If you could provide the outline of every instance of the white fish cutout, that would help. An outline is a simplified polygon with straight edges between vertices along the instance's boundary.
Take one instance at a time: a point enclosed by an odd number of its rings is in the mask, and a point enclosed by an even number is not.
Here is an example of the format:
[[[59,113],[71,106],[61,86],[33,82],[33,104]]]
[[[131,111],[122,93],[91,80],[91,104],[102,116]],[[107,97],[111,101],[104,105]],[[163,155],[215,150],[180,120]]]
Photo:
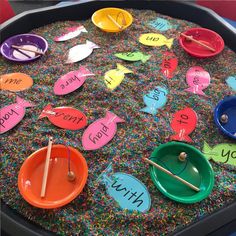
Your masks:
[[[68,64],[77,62],[82,60],[89,56],[93,51],[93,49],[97,48],[101,48],[99,46],[92,42],[87,40],[86,43],[87,44],[83,44],[77,45],[73,47],[69,50],[67,61],[64,63]]]
[[[74,38],[78,36],[83,32],[87,33],[87,31],[84,26],[80,25],[82,26],[78,26],[70,27],[65,29],[66,33],[65,33],[60,36],[55,37],[54,40],[54,41],[59,42],[66,41],[70,39]]]

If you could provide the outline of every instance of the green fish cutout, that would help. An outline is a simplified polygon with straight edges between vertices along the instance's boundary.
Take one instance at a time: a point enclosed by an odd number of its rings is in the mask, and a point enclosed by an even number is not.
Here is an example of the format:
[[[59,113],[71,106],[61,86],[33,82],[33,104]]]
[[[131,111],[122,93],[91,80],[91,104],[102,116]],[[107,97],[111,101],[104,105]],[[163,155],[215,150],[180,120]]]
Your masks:
[[[146,55],[141,52],[126,52],[122,53],[117,53],[114,55],[120,59],[127,61],[133,61],[131,62],[140,61],[140,60],[144,63],[151,57],[150,55]]]
[[[220,162],[236,166],[236,144],[231,144],[225,143],[219,144],[215,146],[212,149],[205,141],[204,143],[203,150],[202,152],[204,153],[208,160],[212,159],[217,162]]]

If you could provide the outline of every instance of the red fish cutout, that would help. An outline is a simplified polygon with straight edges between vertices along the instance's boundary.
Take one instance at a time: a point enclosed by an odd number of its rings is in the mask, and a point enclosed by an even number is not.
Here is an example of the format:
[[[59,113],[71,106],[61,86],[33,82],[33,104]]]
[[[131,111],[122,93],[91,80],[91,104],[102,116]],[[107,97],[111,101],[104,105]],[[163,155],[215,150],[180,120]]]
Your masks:
[[[196,126],[198,118],[196,112],[191,108],[185,108],[185,109],[178,111],[173,115],[173,117],[172,121],[170,125],[173,130],[176,134],[171,136],[171,140],[175,140],[189,142],[193,142],[193,141],[189,136],[190,133],[192,133]]]
[[[174,74],[175,71],[178,65],[178,60],[174,53],[170,52],[167,52],[167,51],[163,54],[163,58],[161,68],[161,72],[164,76],[168,78],[168,79],[173,78]]]
[[[39,117],[39,119],[46,117],[48,117],[48,118],[52,124],[61,128],[71,130],[78,130],[86,126],[87,124],[87,118],[84,113],[74,108],[70,107],[61,107],[53,108],[49,103],[43,110]]]

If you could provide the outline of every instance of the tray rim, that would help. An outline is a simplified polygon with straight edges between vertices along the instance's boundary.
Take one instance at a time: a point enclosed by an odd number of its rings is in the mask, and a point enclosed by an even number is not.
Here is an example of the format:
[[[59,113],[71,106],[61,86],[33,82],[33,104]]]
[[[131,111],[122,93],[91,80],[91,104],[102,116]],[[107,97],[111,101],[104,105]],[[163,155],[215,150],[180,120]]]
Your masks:
[[[170,233],[170,235],[178,236],[201,235],[205,235],[212,232],[229,223],[232,221],[236,220],[236,215],[234,214],[236,211],[236,200],[235,200],[223,208],[217,210],[211,214],[202,218],[201,221],[195,221],[189,224],[187,227],[178,229],[175,231]],[[34,222],[29,220],[14,209],[10,208],[5,202],[1,200],[1,222],[3,231],[8,233],[10,235],[38,236],[44,235],[49,236],[57,235],[56,233],[45,229],[41,226]],[[217,228],[213,227],[216,223]]]
[[[11,208],[1,199],[1,207],[2,229],[6,232],[15,232],[9,235],[21,235],[20,232],[25,233],[22,235],[31,235],[35,236],[44,235],[56,235],[56,234],[43,228],[39,225],[29,220],[24,216],[15,210]],[[236,210],[236,200],[229,204],[224,207],[217,210],[211,214],[196,222],[193,222],[184,228],[178,229],[170,235],[188,235],[195,232],[194,236],[201,233],[208,233],[219,228],[220,227],[229,222],[236,219],[236,218],[233,214]],[[80,2],[74,3],[68,3],[62,6],[53,6],[41,8],[33,10],[26,11],[17,15],[0,25],[0,35],[5,31],[13,24],[18,20],[26,20],[36,14],[41,12],[50,11],[61,9],[71,8],[78,5],[84,4],[88,4],[97,1],[91,0],[81,0]],[[213,18],[234,36],[235,41],[236,39],[236,29],[227,22],[215,12],[207,8],[191,3],[173,0],[171,1],[164,1],[170,3],[175,3],[180,5],[185,6],[193,7],[205,13],[209,16]],[[129,0],[128,1],[122,0],[115,1],[100,1],[103,2],[133,2],[135,1]],[[218,228],[213,228],[209,225],[214,223]],[[8,37],[4,38],[5,39],[0,38],[0,44]],[[234,49],[230,48],[236,53],[236,44]],[[139,0],[137,2],[145,2]],[[162,2],[156,0],[155,2]],[[30,30],[36,27],[34,26]],[[13,36],[14,34],[10,35]]]
[[[181,2],[177,0],[165,0],[167,1],[159,0],[154,0],[150,1],[146,0],[118,0],[114,1],[104,0],[99,1],[93,0],[82,0],[79,2],[72,3],[68,3],[65,5],[53,6],[41,8],[33,10],[26,11],[17,15],[0,25],[0,35],[5,31],[13,24],[17,21],[22,20],[29,18],[34,14],[57,10],[60,9],[72,8],[73,7],[79,5],[87,4],[95,2],[113,2],[113,4],[119,3],[121,2],[125,3],[126,2],[145,2],[147,6],[155,2],[164,2],[168,4],[172,3],[173,4],[181,4],[182,6],[195,8],[203,12],[204,12],[206,17],[209,17],[217,21],[218,21],[218,27],[219,25],[222,29],[222,34],[223,34],[226,29],[230,35],[234,37],[234,39],[227,38],[227,40],[224,36],[224,35],[221,35],[224,40],[226,45],[230,48],[236,53],[236,43],[235,45],[236,37],[236,29],[214,11],[205,7],[197,5],[193,3],[185,2]],[[0,37],[0,43],[4,42],[7,38],[12,36],[16,34],[11,34],[7,37]],[[208,29],[214,30],[219,33],[217,29],[213,29],[212,26]],[[31,25],[33,26],[28,30],[28,31],[38,26]],[[185,18],[173,16],[171,16],[179,19],[183,19]],[[192,22],[202,25],[200,23],[193,21]],[[134,4],[133,8],[138,9]],[[227,45],[229,41],[231,45]]]

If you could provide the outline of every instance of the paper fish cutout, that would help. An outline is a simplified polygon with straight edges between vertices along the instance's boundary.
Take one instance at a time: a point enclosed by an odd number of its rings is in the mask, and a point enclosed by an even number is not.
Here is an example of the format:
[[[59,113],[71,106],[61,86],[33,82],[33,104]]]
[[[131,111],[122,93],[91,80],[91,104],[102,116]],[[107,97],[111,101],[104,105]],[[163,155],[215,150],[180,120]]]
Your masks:
[[[61,107],[53,108],[49,103],[43,110],[39,117],[39,119],[46,117],[50,120],[51,123],[60,128],[70,130],[78,130],[86,126],[87,124],[87,118],[84,113],[74,108],[70,107]]]
[[[126,73],[133,73],[133,72],[125,67],[118,63],[117,65],[117,69],[113,69],[106,72],[104,78],[104,82],[105,80],[106,85],[110,90],[114,90],[116,87],[120,85],[124,78]]]
[[[229,76],[226,80],[227,83],[229,87],[231,87],[233,91],[236,91],[236,75],[234,76]]]
[[[26,74],[22,73],[11,73],[9,74],[5,74],[1,76],[0,77],[0,89],[3,90],[7,90],[16,92],[25,90],[29,88],[33,85],[33,81],[31,77]]]
[[[151,90],[148,94],[143,96],[144,104],[145,102],[146,107],[141,109],[140,111],[148,113],[154,115],[156,115],[158,111],[158,109],[163,108],[167,101],[167,98],[168,90],[162,87],[158,86],[153,90]]]
[[[73,47],[69,50],[68,57],[65,63],[68,64],[77,62],[82,60],[89,56],[93,51],[93,49],[97,48],[101,48],[99,46],[87,40],[86,43],[87,44],[83,44],[77,45]]]
[[[57,80],[54,85],[54,93],[57,95],[64,95],[72,92],[82,86],[88,76],[92,76],[95,75],[86,68],[81,66],[78,71],[72,71],[64,75]]]
[[[171,136],[171,140],[175,140],[189,142],[193,142],[193,141],[189,136],[190,132],[191,134],[195,128],[197,124],[197,120],[198,120],[196,112],[191,108],[185,108],[185,109],[177,111],[173,116],[173,118],[170,125],[174,132],[178,134],[176,134]]]
[[[98,178],[101,183],[105,184],[107,193],[109,195],[117,202],[122,209],[127,209],[131,211],[135,210],[141,212],[146,212],[150,209],[151,203],[151,198],[149,193],[145,185],[139,180],[133,176],[132,175],[120,172],[115,173],[111,175],[109,175],[105,172],[103,172]]]
[[[168,39],[163,35],[161,34],[149,33],[147,34],[142,34],[139,39],[139,42],[145,45],[150,46],[161,46],[165,45],[170,49],[173,43],[174,38]]]
[[[161,31],[163,32],[173,28],[177,28],[177,26],[176,25],[172,25],[168,20],[161,18],[157,17],[159,18],[156,18],[156,20],[151,21],[150,20],[149,25],[157,30]]]
[[[107,111],[105,118],[101,118],[97,120],[88,126],[84,133],[82,137],[82,144],[85,150],[95,150],[100,148],[107,144],[114,137],[116,133],[117,127],[117,123],[122,122],[126,122],[111,112]]]
[[[17,49],[13,50],[12,57],[18,59],[23,60],[27,60],[31,58],[32,59],[38,56],[40,54],[38,54],[32,51],[34,51],[43,52],[41,48],[39,48],[39,45],[35,45],[25,44],[27,45],[22,45],[21,48],[23,49]],[[21,50],[24,49],[33,50],[31,51]]]
[[[171,52],[167,52],[167,51],[163,54],[163,58],[161,68],[161,73],[169,79],[173,77],[174,75],[174,73],[178,65],[178,59],[175,55],[175,54]]]
[[[87,33],[87,30],[83,27],[85,26],[80,25],[82,26],[77,26],[66,28],[66,33],[65,33],[62,35],[54,38],[54,41],[59,42],[66,41],[70,39],[74,38],[78,36],[83,32]]]
[[[151,56],[152,55],[146,55],[141,52],[127,52],[123,53],[117,53],[114,55],[120,59],[127,61],[131,61],[133,62],[141,60],[144,64]]]
[[[17,125],[23,118],[25,114],[25,108],[35,106],[34,104],[27,101],[17,96],[16,101],[16,103],[6,106],[1,109],[0,110],[0,134],[2,134],[8,131]]]
[[[205,142],[204,143],[203,150],[202,152],[204,153],[208,160],[212,159],[217,162],[220,162],[233,165],[236,166],[236,144],[230,144],[226,143],[220,144],[217,145],[212,148]]]
[[[190,87],[184,90],[190,92],[191,92],[195,94],[206,96],[206,95],[202,90],[208,87],[210,83],[211,78],[208,72],[203,69],[204,68],[197,66],[193,66],[195,67],[192,67],[187,71],[186,78],[187,83]]]

